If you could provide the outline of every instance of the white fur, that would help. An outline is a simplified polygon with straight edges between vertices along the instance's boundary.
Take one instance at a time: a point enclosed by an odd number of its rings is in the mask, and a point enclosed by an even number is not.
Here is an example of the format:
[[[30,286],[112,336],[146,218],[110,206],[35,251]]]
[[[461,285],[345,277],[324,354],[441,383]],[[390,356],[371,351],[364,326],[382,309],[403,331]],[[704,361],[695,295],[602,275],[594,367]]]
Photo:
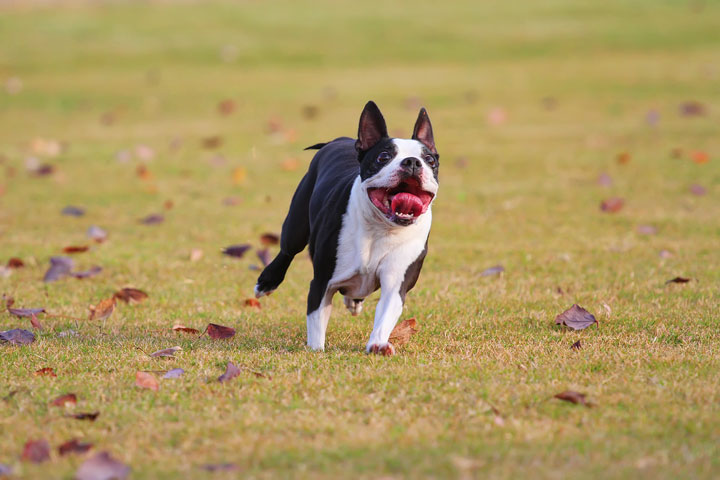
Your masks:
[[[332,295],[342,287],[346,296],[352,298],[364,298],[373,292],[379,279],[381,290],[381,297],[376,309],[373,330],[366,348],[370,350],[373,345],[383,346],[387,344],[391,332],[402,313],[403,303],[399,293],[407,269],[420,255],[424,249],[432,222],[431,206],[409,226],[400,226],[390,221],[372,204],[367,193],[367,188],[392,186],[398,184],[400,161],[407,157],[421,158],[421,145],[418,141],[395,139],[398,150],[397,156],[377,174],[363,183],[358,175],[353,185],[346,212],[343,217],[339,238],[335,271],[329,283],[321,306],[307,317],[308,331],[308,345],[315,350],[324,350],[325,331],[330,314]],[[431,170],[423,161],[422,188],[434,194],[439,189]]]

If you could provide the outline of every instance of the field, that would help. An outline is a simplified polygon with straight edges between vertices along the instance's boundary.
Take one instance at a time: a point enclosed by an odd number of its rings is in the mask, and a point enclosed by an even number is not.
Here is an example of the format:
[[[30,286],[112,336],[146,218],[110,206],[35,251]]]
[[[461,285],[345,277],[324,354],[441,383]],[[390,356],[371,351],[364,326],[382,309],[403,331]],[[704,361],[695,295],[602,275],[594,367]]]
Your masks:
[[[274,2],[5,2],[0,8],[0,262],[19,257],[25,267],[0,269],[0,291],[22,308],[46,308],[37,318],[44,329],[32,329],[29,318],[0,313],[0,331],[23,327],[37,336],[30,345],[0,345],[0,462],[20,478],[71,478],[86,459],[103,450],[133,469],[129,478],[717,478],[720,474],[720,43],[720,3],[651,0],[591,2],[564,0],[508,2],[304,2],[281,0]],[[428,107],[442,164],[429,251],[419,283],[409,295],[402,319],[415,317],[421,329],[391,358],[365,355],[377,293],[359,317],[350,317],[337,296],[324,354],[305,348],[305,299],[312,266],[305,253],[298,256],[281,288],[257,307],[247,306],[261,263],[253,249],[240,259],[220,254],[225,246],[248,243],[259,249],[262,233],[279,233],[292,193],[313,155],[302,148],[343,135],[354,136],[361,108],[370,98],[379,103],[393,135],[408,137],[420,106]],[[68,246],[89,245],[89,251],[72,255],[77,270],[104,269],[91,278],[42,282],[50,260]],[[88,320],[89,308],[125,286],[144,290],[150,297],[137,305],[119,302],[106,320]],[[600,324],[577,332],[554,325],[556,316],[576,303],[595,315]],[[175,323],[202,330],[209,322],[237,329],[234,337],[223,340],[172,331]],[[42,439],[52,448],[48,460],[38,463],[21,459],[26,442]],[[72,437],[94,444],[90,453],[59,456],[56,447]],[[557,400],[554,395],[568,389],[586,394],[592,407]],[[148,371],[160,381],[158,391],[136,387],[137,371]],[[229,361],[246,369],[235,379],[217,382]],[[77,405],[61,408],[49,403],[66,392],[77,394]],[[88,227],[98,225],[109,234],[102,244],[86,238]],[[174,346],[183,347],[173,358],[152,358],[148,353]],[[95,421],[73,419],[67,414],[100,411]],[[83,207],[83,217],[60,214],[66,206]],[[163,371],[184,368],[181,378],[162,380]],[[164,221],[147,225],[140,220],[155,213]],[[43,367],[53,367],[56,377],[34,375]],[[501,274],[483,274],[494,265],[504,266]],[[665,283],[677,276],[690,282]]]

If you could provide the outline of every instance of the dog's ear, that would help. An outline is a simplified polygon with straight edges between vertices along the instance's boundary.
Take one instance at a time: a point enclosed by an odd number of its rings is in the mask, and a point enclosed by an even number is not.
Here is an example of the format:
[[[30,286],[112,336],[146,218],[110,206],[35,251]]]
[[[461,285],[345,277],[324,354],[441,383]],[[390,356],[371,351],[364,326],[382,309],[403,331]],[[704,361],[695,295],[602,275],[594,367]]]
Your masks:
[[[360,117],[358,133],[358,138],[355,145],[358,151],[367,151],[380,141],[383,138],[387,137],[387,129],[385,121],[382,114],[377,106],[373,101],[369,101],[365,106]]]
[[[412,139],[417,140],[424,144],[433,154],[437,154],[434,139],[432,127],[428,114],[424,107],[420,109],[420,110],[413,132]]]

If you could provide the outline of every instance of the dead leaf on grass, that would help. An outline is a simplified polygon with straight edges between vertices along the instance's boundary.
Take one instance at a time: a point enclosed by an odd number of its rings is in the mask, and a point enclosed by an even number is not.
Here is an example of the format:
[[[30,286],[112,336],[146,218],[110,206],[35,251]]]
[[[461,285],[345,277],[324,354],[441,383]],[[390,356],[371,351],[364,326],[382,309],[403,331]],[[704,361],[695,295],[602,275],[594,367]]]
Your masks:
[[[505,268],[501,265],[497,265],[493,266],[486,269],[480,273],[480,276],[487,276],[498,275],[504,272]]]
[[[231,463],[223,463],[221,464],[206,464],[201,466],[200,468],[209,472],[235,471],[241,468],[235,464]]]
[[[63,253],[69,254],[73,254],[86,252],[90,249],[88,245],[80,245],[82,246],[72,245],[74,246],[69,246],[65,247],[62,249]]]
[[[136,380],[135,385],[141,388],[148,389],[155,391],[159,391],[159,384],[155,376],[149,373],[141,371],[137,371],[136,374]]]
[[[45,308],[12,308],[8,307],[7,309],[10,314],[20,317],[30,317],[35,316],[41,313],[46,313]]]
[[[25,443],[21,457],[22,460],[34,463],[41,463],[50,459],[50,448],[48,442],[44,439],[40,439],[38,440],[29,440]]]
[[[590,408],[593,404],[587,401],[586,396],[587,395],[574,391],[567,390],[554,395],[554,399],[555,398],[575,404],[580,404]]]
[[[183,325],[177,324],[171,328],[175,331],[192,334],[198,334],[202,333],[199,330],[192,328],[187,327]]]
[[[693,152],[692,152],[690,157],[693,162],[699,165],[707,163],[711,160],[709,156],[706,152],[702,151],[695,151]]]
[[[89,320],[103,320],[109,317],[113,313],[116,303],[115,297],[110,297],[112,298],[105,299],[99,302],[97,305],[89,307],[90,312],[89,316]]]
[[[638,234],[649,235],[653,235],[657,234],[657,229],[655,226],[651,225],[638,225],[637,230]]]
[[[260,236],[260,241],[263,245],[267,246],[276,245],[278,244],[280,240],[280,236],[274,233],[265,233]]]
[[[87,412],[67,414],[66,413],[65,417],[72,418],[79,420],[84,420],[95,421],[100,414],[100,413],[101,412],[98,411],[94,412]]]
[[[594,324],[599,325],[595,317],[586,310],[575,303],[571,308],[558,315],[555,320],[555,324],[566,326],[575,330],[582,330]]]
[[[255,298],[249,298],[244,301],[244,305],[250,307],[261,309],[262,307],[259,300]]]
[[[234,336],[236,332],[234,328],[219,325],[211,323],[209,323],[207,327],[207,332],[209,336],[213,339],[225,339],[230,338]]]
[[[108,452],[100,452],[84,462],[77,471],[75,475],[75,480],[124,480],[129,474],[131,470],[128,466],[112,458]]]
[[[701,185],[697,184],[692,184],[689,188],[690,193],[697,196],[704,196],[707,192],[706,188]],[[8,266],[10,266],[9,263]]]
[[[185,372],[182,368],[175,368],[177,369],[172,369],[165,373],[162,378],[165,379],[173,379],[181,377]]]
[[[681,115],[688,117],[704,116],[708,112],[704,104],[700,102],[696,101],[687,101],[682,103],[679,108]]]
[[[107,232],[103,229],[97,226],[93,225],[88,228],[86,235],[97,243],[103,243],[107,238]]]
[[[57,377],[56,373],[55,373],[53,368],[49,367],[45,367],[35,371],[34,374],[36,376],[42,376]]]
[[[22,329],[12,329],[6,331],[0,332],[0,341],[7,342],[14,345],[26,345],[31,343],[35,341],[35,336],[32,332]]]
[[[88,270],[71,272],[71,276],[78,279],[83,279],[92,277],[97,275],[103,271],[102,267],[98,266],[93,266]]]
[[[45,274],[43,280],[45,282],[52,282],[70,274],[74,266],[73,260],[68,257],[57,256],[50,258],[50,267]]]
[[[678,276],[665,282],[666,284],[675,283],[687,283],[691,281],[691,279],[689,278],[682,277]]]
[[[404,320],[395,326],[390,335],[389,341],[393,346],[398,347],[407,343],[411,337],[413,335],[420,329],[415,318],[409,318],[411,319]]]
[[[202,139],[202,144],[203,148],[208,149],[215,149],[223,145],[223,137],[215,135],[217,136],[213,136],[207,137]]]
[[[51,406],[63,407],[72,406],[76,405],[77,401],[77,396],[73,393],[69,393],[67,394],[61,395],[52,400],[50,403]]]
[[[230,380],[240,375],[242,371],[241,369],[231,362],[228,362],[225,373],[218,377],[218,381],[222,383]]]
[[[618,164],[624,165],[629,163],[631,159],[631,157],[630,153],[626,152],[622,152],[618,154],[616,159]]]
[[[270,254],[268,249],[263,249],[259,250],[256,250],[257,257],[259,258],[264,267],[267,267],[271,260],[270,258]]]
[[[156,225],[162,223],[165,219],[163,215],[159,214],[151,214],[139,220],[141,224],[148,225]]]
[[[149,298],[148,294],[142,290],[130,287],[121,289],[113,294],[113,298],[123,301],[126,303],[139,303]]]
[[[612,197],[602,201],[600,207],[601,211],[608,213],[615,213],[619,211],[623,208],[624,204],[624,200],[619,197]]]
[[[231,114],[236,110],[236,105],[234,101],[230,99],[226,99],[219,102],[218,106],[218,110],[220,114],[226,116]]]
[[[94,445],[90,443],[81,442],[77,439],[72,439],[65,442],[58,447],[58,452],[60,456],[64,456],[69,454],[74,453],[80,454],[85,453],[90,450]]]
[[[222,253],[229,256],[238,258],[242,258],[248,250],[252,248],[250,244],[243,244],[239,245],[232,245],[223,249]]]
[[[572,344],[570,348],[573,350],[577,350],[575,351],[582,349],[582,345],[580,339]]]
[[[16,257],[13,257],[9,259],[7,263],[7,267],[11,269],[18,269],[24,267],[24,263],[21,259]]]
[[[159,350],[150,354],[150,357],[156,358],[161,357],[174,357],[175,353],[182,350],[183,349],[179,346],[176,346],[168,348],[160,350]]]

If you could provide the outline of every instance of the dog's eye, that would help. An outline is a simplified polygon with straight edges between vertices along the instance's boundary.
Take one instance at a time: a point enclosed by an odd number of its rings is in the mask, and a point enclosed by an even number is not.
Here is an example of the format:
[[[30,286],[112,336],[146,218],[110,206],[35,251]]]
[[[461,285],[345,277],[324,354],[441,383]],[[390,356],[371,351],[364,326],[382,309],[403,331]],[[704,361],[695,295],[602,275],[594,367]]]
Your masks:
[[[430,155],[426,155],[425,157],[425,161],[427,162],[430,167],[434,167],[436,163],[436,160],[434,156]]]
[[[386,162],[392,158],[390,154],[388,152],[384,151],[378,155],[378,156],[376,160],[378,163],[382,163]]]

